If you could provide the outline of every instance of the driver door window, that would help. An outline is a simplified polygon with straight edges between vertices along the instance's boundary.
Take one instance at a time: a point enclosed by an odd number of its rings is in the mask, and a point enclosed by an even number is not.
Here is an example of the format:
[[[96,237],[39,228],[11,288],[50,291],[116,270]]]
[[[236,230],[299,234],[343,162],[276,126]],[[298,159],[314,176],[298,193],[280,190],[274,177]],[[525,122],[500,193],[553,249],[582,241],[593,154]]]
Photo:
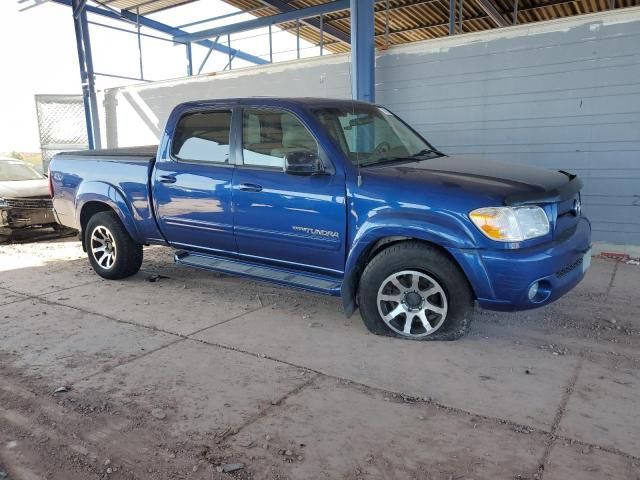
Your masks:
[[[318,146],[314,138],[304,125],[291,113],[276,110],[260,109],[245,109],[243,113],[243,157],[245,165],[270,168],[284,170],[284,158],[287,153],[294,152],[304,152],[318,154]]]

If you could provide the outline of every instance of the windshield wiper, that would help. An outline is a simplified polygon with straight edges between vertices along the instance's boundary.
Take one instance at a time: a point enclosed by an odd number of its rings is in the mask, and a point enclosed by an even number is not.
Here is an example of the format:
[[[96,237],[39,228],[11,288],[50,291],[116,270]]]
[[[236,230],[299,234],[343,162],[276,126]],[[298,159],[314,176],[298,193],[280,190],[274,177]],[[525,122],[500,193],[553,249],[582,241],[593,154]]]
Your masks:
[[[361,167],[374,166],[383,165],[392,163],[401,162],[414,161],[412,162],[420,161],[420,159],[409,157],[384,157],[373,161],[361,163],[360,164]]]
[[[429,148],[424,149],[417,153],[409,156],[387,157],[380,158],[374,161],[360,163],[360,167],[375,166],[382,165],[399,162],[419,162],[427,158],[423,158],[428,155],[433,154],[440,156],[445,156],[445,154],[435,149]]]
[[[432,154],[436,154],[440,156],[444,156],[445,154],[435,149],[431,148],[426,148],[415,154],[411,155],[411,158],[416,158],[421,157]]]

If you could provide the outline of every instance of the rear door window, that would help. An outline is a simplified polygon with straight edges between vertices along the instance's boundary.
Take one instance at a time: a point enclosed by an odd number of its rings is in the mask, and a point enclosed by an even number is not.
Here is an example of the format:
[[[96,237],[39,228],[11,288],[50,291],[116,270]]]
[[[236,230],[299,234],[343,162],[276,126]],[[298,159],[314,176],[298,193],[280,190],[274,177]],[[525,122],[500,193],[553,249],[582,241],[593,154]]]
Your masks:
[[[179,160],[224,163],[229,163],[230,149],[230,131],[232,114],[230,110],[219,110],[221,111],[199,112],[187,114],[180,119],[176,128],[172,145],[172,155]]]

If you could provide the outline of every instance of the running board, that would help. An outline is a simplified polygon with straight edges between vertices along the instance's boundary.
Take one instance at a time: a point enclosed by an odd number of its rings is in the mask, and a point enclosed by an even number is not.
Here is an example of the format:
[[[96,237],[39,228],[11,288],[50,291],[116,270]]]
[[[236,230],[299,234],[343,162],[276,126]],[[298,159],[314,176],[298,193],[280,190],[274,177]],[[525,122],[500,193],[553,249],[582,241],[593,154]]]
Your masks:
[[[341,282],[337,278],[321,275],[317,275],[261,265],[238,260],[198,253],[180,250],[175,253],[175,262],[179,264],[233,275],[242,276],[301,289],[308,290],[334,296],[340,296]]]

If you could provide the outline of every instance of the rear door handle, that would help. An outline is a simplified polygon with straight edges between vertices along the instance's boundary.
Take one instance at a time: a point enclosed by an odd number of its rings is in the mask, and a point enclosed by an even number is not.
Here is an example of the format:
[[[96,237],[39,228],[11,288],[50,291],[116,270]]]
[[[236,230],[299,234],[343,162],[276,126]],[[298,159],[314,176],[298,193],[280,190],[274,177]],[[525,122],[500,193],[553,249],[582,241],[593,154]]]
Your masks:
[[[161,175],[159,181],[162,183],[171,184],[176,183],[176,177],[169,175]]]
[[[239,188],[241,191],[254,192],[258,192],[262,191],[262,186],[260,185],[249,183],[243,183],[242,185],[241,183]]]

